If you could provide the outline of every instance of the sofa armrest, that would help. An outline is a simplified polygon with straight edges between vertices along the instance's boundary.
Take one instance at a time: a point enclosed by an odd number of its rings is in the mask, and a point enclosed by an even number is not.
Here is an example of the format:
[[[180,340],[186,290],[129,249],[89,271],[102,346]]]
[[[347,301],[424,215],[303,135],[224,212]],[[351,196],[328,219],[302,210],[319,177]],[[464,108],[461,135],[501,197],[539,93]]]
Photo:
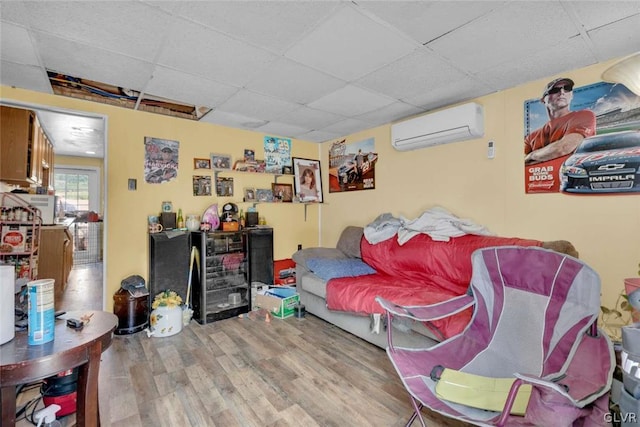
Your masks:
[[[340,250],[336,248],[331,248],[318,247],[314,248],[307,248],[299,250],[292,255],[293,261],[298,265],[303,267],[308,270],[310,270],[307,264],[307,260],[315,258],[334,259],[346,259],[349,257]]]

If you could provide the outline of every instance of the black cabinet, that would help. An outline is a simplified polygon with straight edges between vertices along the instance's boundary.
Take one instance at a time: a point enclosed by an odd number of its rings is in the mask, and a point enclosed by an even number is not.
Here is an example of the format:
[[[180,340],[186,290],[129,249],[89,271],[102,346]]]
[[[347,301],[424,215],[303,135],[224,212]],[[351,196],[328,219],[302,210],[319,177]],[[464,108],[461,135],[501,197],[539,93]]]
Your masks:
[[[173,231],[149,234],[149,275],[148,286],[151,302],[159,292],[170,289],[176,291],[184,301],[186,297],[188,283],[190,255],[190,233],[186,232],[178,232]]]
[[[193,294],[192,304],[194,312],[194,319],[203,324],[236,316],[251,311],[251,299],[250,284],[254,282],[273,284],[273,230],[269,228],[250,228],[240,231],[192,232],[191,237],[192,245],[198,249],[200,260],[200,271],[194,273],[192,290]]]

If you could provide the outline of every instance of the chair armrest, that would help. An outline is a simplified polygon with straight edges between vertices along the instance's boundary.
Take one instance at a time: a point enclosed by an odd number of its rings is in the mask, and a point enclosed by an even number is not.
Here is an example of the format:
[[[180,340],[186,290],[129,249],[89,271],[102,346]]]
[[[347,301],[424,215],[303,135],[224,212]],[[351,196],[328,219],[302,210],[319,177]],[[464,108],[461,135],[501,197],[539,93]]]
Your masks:
[[[441,302],[424,306],[404,306],[391,302],[379,296],[375,300],[389,313],[395,316],[404,317],[423,322],[438,320],[448,317],[463,311],[474,305],[474,297],[467,295],[463,295]]]

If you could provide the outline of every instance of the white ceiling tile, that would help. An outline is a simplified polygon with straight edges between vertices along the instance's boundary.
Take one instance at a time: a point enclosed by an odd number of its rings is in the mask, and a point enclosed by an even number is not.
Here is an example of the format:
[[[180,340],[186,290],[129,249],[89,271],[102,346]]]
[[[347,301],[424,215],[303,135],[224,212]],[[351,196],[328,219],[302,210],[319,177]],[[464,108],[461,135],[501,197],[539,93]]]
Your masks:
[[[334,122],[340,121],[346,118],[346,117],[328,112],[310,108],[305,106],[299,106],[299,107],[277,117],[276,121],[289,124],[294,124],[311,129],[319,129],[325,127]]]
[[[358,119],[372,123],[376,125],[380,125],[390,123],[405,118],[419,114],[424,112],[425,110],[406,103],[400,102],[398,101],[374,111],[363,114],[355,117]]]
[[[301,139],[313,142],[317,142],[320,143],[340,138],[339,134],[321,131],[313,131],[299,136],[300,140]]]
[[[386,26],[372,20],[350,7],[343,7],[288,50],[284,55],[297,61],[345,80],[353,80],[371,72],[409,53],[417,47],[416,43],[411,42]]]
[[[5,22],[11,22],[15,24],[23,26],[28,27],[29,23],[29,13],[26,11],[25,6],[26,2],[14,1],[0,1],[0,20],[3,26]]]
[[[381,108],[394,102],[391,98],[363,89],[350,85],[348,85],[307,105],[312,108],[331,112],[348,117],[352,117]]]
[[[424,49],[420,49],[360,79],[356,83],[361,86],[383,93],[392,97],[400,99],[418,94],[422,92],[427,93],[450,81],[465,78],[465,74],[452,67],[435,54]]]
[[[170,16],[158,9],[137,1],[122,1],[115,3],[103,1],[58,1],[52,2],[32,1],[26,3],[25,7],[29,14],[29,22],[32,29],[54,35],[66,39],[92,45],[107,50],[149,61],[155,59],[164,38],[164,34],[171,28]]]
[[[435,40],[427,45],[442,56],[458,64],[461,69],[473,73],[479,72],[496,64],[519,60],[527,55],[532,49],[536,51],[548,46],[556,46],[559,41],[568,39],[577,35],[578,31],[567,13],[558,2],[512,2],[462,27]],[[531,25],[531,20],[534,15],[539,25]]]
[[[596,50],[596,54],[599,60],[603,61],[640,51],[640,14],[638,14],[588,32],[588,34],[591,39]]]
[[[36,51],[33,45],[28,32],[25,28],[8,23],[3,23],[0,26],[0,48],[2,52],[2,59],[16,63],[26,65],[40,65]]]
[[[146,93],[198,106],[206,106],[210,108],[216,107],[238,91],[238,88],[186,73],[158,66],[154,70],[152,78],[145,89]]]
[[[266,124],[255,129],[255,130],[272,136],[276,136],[292,138],[296,138],[300,135],[310,132],[312,129],[302,127],[273,121]]]
[[[415,105],[427,111],[446,106],[477,97],[491,92],[490,88],[477,80],[469,78],[450,82],[434,90],[430,93],[425,93],[408,97],[402,101]]]
[[[251,80],[245,87],[256,92],[272,95],[295,103],[306,104],[326,94],[346,85],[346,82],[313,69],[304,66],[284,58],[279,58]]]
[[[640,4],[637,0],[629,1],[616,0],[612,1],[583,1],[577,2],[573,1],[562,1],[563,7],[571,9],[586,30],[591,30],[623,19],[635,14],[636,15],[640,14]]]
[[[342,121],[338,122],[326,127],[318,130],[325,132],[333,133],[339,135],[345,135],[357,132],[371,127],[371,123],[361,120],[353,119],[349,118]]]
[[[297,105],[286,101],[244,90],[240,90],[221,105],[219,107],[220,110],[239,114],[251,117],[258,117],[269,121],[297,108]]]
[[[181,70],[235,86],[241,87],[249,81],[252,76],[262,71],[265,66],[276,58],[274,55],[234,40],[225,35],[205,28],[197,24],[186,22],[168,38],[157,63],[174,69]]]
[[[42,68],[30,65],[22,65],[2,60],[0,63],[0,75],[2,78],[2,85],[10,86],[14,86],[19,88],[51,94],[53,93],[46,73]]]
[[[596,62],[595,58],[588,49],[582,37],[575,37],[552,48],[536,52],[531,52],[529,56],[520,60],[513,68],[506,68],[503,63],[477,73],[475,77],[485,82],[496,90],[503,90],[517,86],[523,82],[533,81],[541,77],[554,75],[575,69],[574,64],[580,64],[584,67]]]
[[[232,127],[244,129],[254,129],[264,125],[268,122],[267,121],[252,117],[245,116],[241,114],[232,113],[218,110],[211,111],[199,120],[200,122],[216,124],[228,127]]]
[[[231,36],[265,48],[273,52],[281,54],[288,47],[296,41],[319,21],[323,19],[335,9],[339,3],[334,1],[310,2],[281,2],[277,1],[269,2],[265,1],[219,2],[185,2],[180,11],[181,15],[209,27],[214,28]]]
[[[423,44],[433,40],[485,14],[494,9],[504,5],[504,1],[377,1],[362,2],[362,7],[374,13],[383,20],[398,28],[412,38]]]
[[[38,47],[41,53],[43,65],[47,68],[61,73],[140,91],[145,87],[152,73],[153,66],[149,63],[89,46],[47,35],[42,33],[34,32]],[[66,52],[74,52],[73,56],[66,54]]]

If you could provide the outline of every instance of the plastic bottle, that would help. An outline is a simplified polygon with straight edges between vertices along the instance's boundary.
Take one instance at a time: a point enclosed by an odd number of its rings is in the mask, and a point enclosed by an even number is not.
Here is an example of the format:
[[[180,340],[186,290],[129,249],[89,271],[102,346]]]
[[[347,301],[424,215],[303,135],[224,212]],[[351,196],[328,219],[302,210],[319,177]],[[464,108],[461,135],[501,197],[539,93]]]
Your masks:
[[[180,229],[184,228],[185,226],[184,217],[183,219],[182,209],[180,208],[178,212],[177,221],[177,228]]]

